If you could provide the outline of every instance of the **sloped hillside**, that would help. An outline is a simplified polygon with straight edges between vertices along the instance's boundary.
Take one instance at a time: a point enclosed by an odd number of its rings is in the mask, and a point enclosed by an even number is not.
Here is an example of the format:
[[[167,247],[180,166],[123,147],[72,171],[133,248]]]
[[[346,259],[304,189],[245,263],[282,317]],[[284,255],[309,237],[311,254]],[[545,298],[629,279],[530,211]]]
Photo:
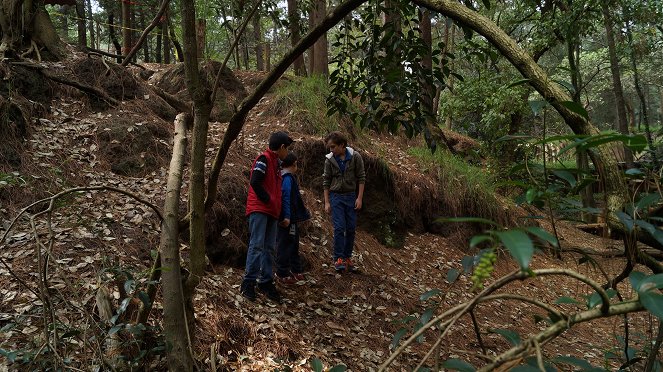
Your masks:
[[[473,225],[450,226],[436,222],[436,217],[475,214],[480,208],[470,209],[470,198],[446,193],[446,183],[464,180],[442,179],[439,172],[423,169],[408,149],[422,143],[370,132],[356,134],[351,144],[366,154],[369,174],[365,207],[359,214],[360,225],[355,252],[360,274],[338,274],[330,268],[332,225],[323,210],[320,178],[325,150],[320,135],[315,135],[287,114],[274,115],[271,93],[250,113],[246,127],[230,151],[220,179],[218,201],[207,222],[210,263],[195,299],[196,325],[194,352],[201,370],[310,370],[310,362],[318,357],[326,367],[342,363],[354,371],[375,370],[390,354],[394,336],[403,326],[411,331],[434,303],[438,313],[473,297],[467,274],[450,284],[449,270],[463,271],[461,259],[469,252],[467,238],[479,230]],[[0,348],[8,352],[0,358],[0,368],[33,370],[55,358],[72,367],[86,369],[104,364],[104,354],[113,342],[121,344],[124,356],[137,368],[162,371],[166,367],[159,338],[162,315],[159,296],[145,328],[132,325],[141,290],[147,289],[149,271],[159,239],[158,210],[163,203],[172,124],[139,102],[153,98],[142,95],[116,107],[95,107],[85,97],[65,92],[55,97],[49,110],[36,120],[22,148],[20,165],[0,164],[0,234],[5,237],[0,248]],[[307,267],[307,282],[282,288],[285,299],[279,306],[261,297],[253,304],[238,294],[247,239],[244,212],[249,167],[273,130],[288,130],[297,141],[293,148],[302,158],[301,181],[304,198],[314,217],[304,226],[300,250]],[[510,348],[508,341],[491,329],[508,329],[519,333],[523,338],[544,328],[534,317],[547,315],[533,305],[501,300],[476,307],[474,314],[482,338],[478,341],[471,319],[462,318],[440,346],[441,359],[462,358],[480,366],[479,352],[494,356]],[[620,347],[612,332],[624,325],[620,318],[574,327],[552,343],[541,346],[546,356],[575,355],[599,365],[616,366],[620,364],[603,353]],[[537,278],[513,284],[504,290],[550,303],[563,296],[580,297],[593,291],[567,278]],[[563,224],[559,228],[563,245],[590,247],[602,253],[596,260],[608,276],[620,272],[621,259],[611,258],[620,244],[584,233]],[[575,268],[600,282],[604,280],[598,266],[577,264],[581,254],[566,253],[561,261],[544,254],[535,255],[533,267]],[[430,331],[393,363],[392,370],[412,370],[435,342],[437,331]],[[506,224],[515,223],[524,212],[497,198],[476,201],[488,215]],[[95,298],[100,288],[110,291],[117,316],[114,325],[100,320]],[[59,326],[59,356],[48,354],[43,330],[44,318]],[[212,157],[224,134],[225,123],[213,122],[210,127],[208,154]],[[502,254],[494,276],[512,272],[517,266]],[[77,189],[51,204],[34,202],[68,189]],[[645,332],[645,315],[630,318],[632,329]],[[139,350],[133,340],[146,334],[147,346]],[[38,300],[41,285],[46,285],[49,303]],[[421,294],[437,288],[440,293],[422,301]],[[257,74],[237,73],[240,81],[255,79]],[[182,257],[187,258],[187,242],[182,240]],[[634,347],[642,347],[643,338],[632,340]],[[563,304],[562,311],[578,305]]]

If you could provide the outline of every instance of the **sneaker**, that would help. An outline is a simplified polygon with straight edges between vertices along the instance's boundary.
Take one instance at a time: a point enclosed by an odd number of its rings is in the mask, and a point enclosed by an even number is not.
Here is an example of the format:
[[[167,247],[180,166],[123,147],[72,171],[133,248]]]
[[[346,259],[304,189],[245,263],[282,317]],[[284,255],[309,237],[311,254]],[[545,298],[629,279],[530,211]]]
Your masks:
[[[344,271],[346,268],[345,264],[344,259],[339,257],[334,264],[334,267],[336,271]]]
[[[281,301],[281,296],[279,292],[277,290],[272,279],[270,281],[263,283],[258,283],[257,287],[259,291],[266,295],[269,299],[278,303],[282,302]]]
[[[350,272],[353,272],[357,270],[350,258],[346,258],[348,259],[345,259],[346,270]]]
[[[290,273],[292,274],[291,276],[298,282],[306,281],[306,276],[302,273]]]
[[[295,284],[298,280],[292,275],[284,276],[275,275],[275,276],[280,284],[287,286]]]
[[[256,301],[255,282],[251,281],[244,280],[241,284],[240,291],[243,297],[244,297],[251,301]]]

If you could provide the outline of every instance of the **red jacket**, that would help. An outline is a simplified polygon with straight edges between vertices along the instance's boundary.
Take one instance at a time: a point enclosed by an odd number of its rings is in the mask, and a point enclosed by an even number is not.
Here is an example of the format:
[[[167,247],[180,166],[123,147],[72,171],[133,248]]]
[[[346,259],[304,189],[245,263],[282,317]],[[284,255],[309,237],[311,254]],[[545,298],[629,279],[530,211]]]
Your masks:
[[[246,212],[247,217],[250,213],[257,212],[261,212],[278,219],[281,209],[281,191],[282,177],[280,173],[278,156],[274,151],[266,150],[263,154],[267,159],[267,169],[264,181],[263,186],[269,195],[270,199],[268,203],[263,203],[257,196],[253,188],[249,184],[249,190],[247,199]],[[260,156],[254,160],[251,170],[250,178],[252,177],[256,162]]]

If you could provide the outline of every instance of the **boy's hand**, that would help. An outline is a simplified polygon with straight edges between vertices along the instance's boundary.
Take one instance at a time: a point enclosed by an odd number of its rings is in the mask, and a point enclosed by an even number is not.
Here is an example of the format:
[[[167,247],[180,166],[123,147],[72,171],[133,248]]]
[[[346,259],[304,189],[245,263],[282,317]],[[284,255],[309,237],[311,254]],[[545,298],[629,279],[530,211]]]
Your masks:
[[[357,198],[355,202],[355,208],[353,209],[357,210],[361,209],[362,205],[362,199],[358,198]]]
[[[331,211],[331,208],[330,203],[325,203],[325,211],[328,215]]]
[[[283,227],[288,227],[290,224],[290,219],[287,219],[287,218],[283,220],[278,224]]]

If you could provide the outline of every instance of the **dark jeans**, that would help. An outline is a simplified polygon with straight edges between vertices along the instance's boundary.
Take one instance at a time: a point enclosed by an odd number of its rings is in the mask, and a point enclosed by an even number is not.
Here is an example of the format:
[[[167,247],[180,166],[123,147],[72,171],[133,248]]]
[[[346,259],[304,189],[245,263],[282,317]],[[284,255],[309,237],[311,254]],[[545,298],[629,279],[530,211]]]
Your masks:
[[[355,209],[356,193],[345,193],[343,194],[330,192],[330,196],[331,212],[334,229],[334,243],[333,260],[335,261],[339,258],[350,258],[352,255],[355,237],[356,223],[356,213]]]
[[[286,277],[293,273],[302,273],[303,269],[300,255],[299,254],[299,230],[297,224],[294,223],[287,227],[278,226],[277,240],[276,263],[276,272],[279,277]]]
[[[244,279],[245,281],[249,281],[263,283],[271,281],[273,277],[272,273],[273,257],[276,243],[277,219],[263,213],[255,212],[250,214],[248,219],[249,225],[249,242]]]

